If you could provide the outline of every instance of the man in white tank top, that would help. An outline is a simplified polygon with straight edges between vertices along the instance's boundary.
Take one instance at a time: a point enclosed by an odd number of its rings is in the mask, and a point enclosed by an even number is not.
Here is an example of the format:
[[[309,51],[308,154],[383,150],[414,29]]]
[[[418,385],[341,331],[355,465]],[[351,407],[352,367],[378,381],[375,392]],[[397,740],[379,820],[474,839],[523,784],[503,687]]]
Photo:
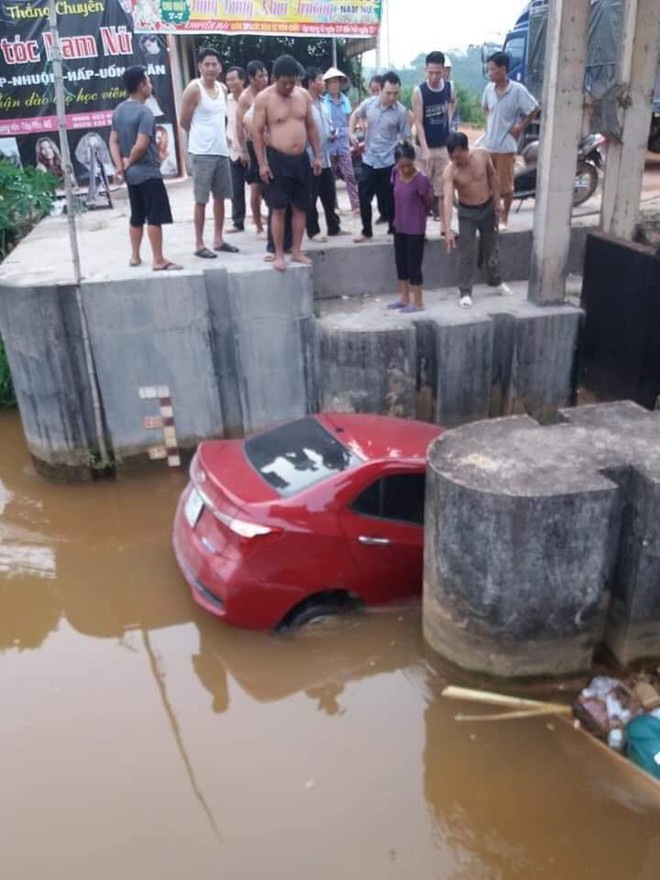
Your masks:
[[[210,259],[217,257],[216,251],[235,253],[239,249],[223,240],[223,231],[225,211],[224,200],[232,197],[231,170],[226,132],[227,94],[225,86],[217,81],[222,69],[219,53],[214,48],[204,47],[198,51],[198,69],[201,76],[189,84],[183,92],[180,120],[181,127],[188,133],[188,151],[190,156],[193,180],[194,198],[195,256]],[[206,207],[210,193],[213,197],[214,231],[214,250],[205,246],[203,237]]]

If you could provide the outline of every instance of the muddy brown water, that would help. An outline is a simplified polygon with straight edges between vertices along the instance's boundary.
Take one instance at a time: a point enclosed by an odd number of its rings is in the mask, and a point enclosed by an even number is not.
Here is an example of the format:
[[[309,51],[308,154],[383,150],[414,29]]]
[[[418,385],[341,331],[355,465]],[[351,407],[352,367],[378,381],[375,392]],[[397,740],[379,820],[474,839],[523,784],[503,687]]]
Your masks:
[[[660,875],[660,799],[566,724],[540,719],[481,724],[455,722],[456,711],[481,712],[481,706],[445,701],[439,691],[448,682],[480,685],[446,666],[422,645],[418,603],[372,614],[292,639],[232,630],[195,607],[176,569],[169,546],[170,519],[185,478],[157,464],[141,478],[73,487],[46,484],[31,469],[17,415],[0,414],[0,877],[15,880],[81,880],[213,878],[412,878],[440,880],[657,880]]]

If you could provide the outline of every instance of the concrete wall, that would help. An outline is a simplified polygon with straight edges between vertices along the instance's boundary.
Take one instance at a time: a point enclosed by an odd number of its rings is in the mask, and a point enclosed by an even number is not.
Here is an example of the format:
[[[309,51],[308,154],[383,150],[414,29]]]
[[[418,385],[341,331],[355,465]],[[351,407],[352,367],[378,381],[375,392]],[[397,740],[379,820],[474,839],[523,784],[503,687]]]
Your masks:
[[[394,291],[396,284],[392,243],[370,242],[350,249],[342,248],[331,248],[310,253],[314,264],[313,281],[315,297],[319,299],[333,298],[340,295],[359,296],[366,294],[376,295]],[[529,231],[519,231],[500,236],[500,258],[505,281],[529,278],[532,236]],[[443,240],[428,241],[425,250],[423,269],[426,288],[456,287],[458,262],[456,251],[448,255]],[[581,274],[587,231],[586,227],[572,227],[568,265],[568,272]],[[475,283],[481,283],[486,279],[482,271],[475,274]]]
[[[563,412],[563,422],[543,428],[528,417],[512,417],[459,427],[433,442],[428,455],[425,558],[424,565],[424,634],[431,647],[462,667],[498,676],[558,675],[588,670],[596,642],[604,636],[605,643],[621,662],[660,655],[660,553],[660,413],[651,413],[629,402],[585,407]]]
[[[83,283],[82,290],[110,446],[120,457],[133,455],[158,442],[158,435],[144,427],[144,417],[159,415],[154,401],[140,399],[138,389],[143,386],[169,386],[174,407],[178,440],[184,446],[194,445],[205,437],[222,435],[223,421],[216,378],[214,374],[209,327],[209,306],[204,275],[200,272],[179,277],[163,274],[155,284],[150,277],[137,278],[130,284],[117,285],[113,282]]]
[[[0,291],[0,328],[9,363],[28,447],[35,460],[41,463],[43,472],[54,477],[63,469],[73,479],[89,476],[90,453],[94,448],[93,412],[85,365],[80,322],[75,288],[63,285],[44,285],[36,287],[7,287]]]
[[[571,400],[573,362],[580,311],[569,307],[543,311],[525,302],[497,298],[468,314],[457,308],[454,297],[402,322],[372,300],[372,313],[350,297],[365,290],[394,292],[394,270],[390,245],[372,244],[315,252],[313,270],[298,265],[281,274],[261,262],[246,260],[231,270],[204,266],[203,270],[156,274],[140,271],[114,279],[84,280],[79,290],[89,331],[106,444],[118,463],[163,442],[161,434],[145,425],[145,418],[159,415],[156,402],[139,397],[139,387],[167,385],[172,398],[179,446],[192,449],[205,436],[241,436],[279,421],[325,408],[414,416],[450,426],[493,415],[524,411],[544,419]],[[83,330],[75,288],[49,284],[21,288],[20,272],[0,286],[0,330],[6,347],[29,448],[39,468],[76,478],[83,476],[99,447],[82,342]],[[530,234],[514,233],[502,238],[508,277],[525,277]],[[343,323],[314,315],[315,298],[322,300],[330,293],[342,292],[361,316]],[[454,263],[434,241],[428,252],[428,288],[453,279]],[[581,254],[582,230],[575,230],[576,254]]]
[[[581,311],[571,306],[538,307],[528,303],[480,293],[480,309],[460,310],[453,299],[429,305],[423,313],[407,316],[386,311],[380,303],[367,303],[358,310],[350,306],[345,312],[333,312],[318,320],[319,346],[319,383],[322,409],[388,414],[420,418],[450,427],[489,417],[524,412],[543,422],[556,418],[558,409],[572,402]]]

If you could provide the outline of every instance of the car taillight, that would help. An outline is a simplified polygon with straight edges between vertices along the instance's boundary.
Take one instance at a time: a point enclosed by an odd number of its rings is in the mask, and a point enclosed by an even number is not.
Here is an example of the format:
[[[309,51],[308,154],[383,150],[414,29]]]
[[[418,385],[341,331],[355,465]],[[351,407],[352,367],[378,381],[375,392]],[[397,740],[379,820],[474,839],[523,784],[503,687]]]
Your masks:
[[[261,536],[281,534],[282,529],[277,529],[229,516],[215,509],[213,512],[217,519],[230,529],[231,531],[244,541],[248,541]]]

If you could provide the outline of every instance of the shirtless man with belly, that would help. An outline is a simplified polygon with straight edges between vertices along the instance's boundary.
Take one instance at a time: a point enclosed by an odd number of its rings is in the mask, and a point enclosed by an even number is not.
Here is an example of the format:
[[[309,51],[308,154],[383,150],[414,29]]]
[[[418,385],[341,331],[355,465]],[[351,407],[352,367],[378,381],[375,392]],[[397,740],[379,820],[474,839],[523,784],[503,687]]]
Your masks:
[[[456,238],[450,227],[453,198],[455,191],[459,199],[458,208],[459,234],[458,244],[459,258],[459,283],[460,305],[465,308],[472,307],[472,291],[475,262],[475,237],[479,231],[487,283],[500,295],[511,295],[511,289],[502,282],[499,263],[498,222],[501,211],[501,202],[499,182],[487,150],[478,148],[470,151],[465,133],[450,133],[447,139],[447,147],[449,162],[443,174],[443,228],[448,253],[456,247]]]
[[[257,95],[254,106],[253,143],[259,166],[259,173],[264,185],[264,196],[273,213],[272,230],[275,247],[274,268],[283,272],[286,268],[283,245],[285,212],[290,205],[293,212],[292,260],[309,265],[312,261],[302,253],[301,248],[306,218],[306,212],[310,199],[310,167],[306,147],[309,142],[313,151],[313,173],[318,176],[322,169],[319,138],[312,110],[312,103],[308,92],[297,85],[300,71],[298,63],[292,56],[283,55],[276,60],[273,67],[274,84]],[[266,130],[268,134],[268,146],[266,146]]]

